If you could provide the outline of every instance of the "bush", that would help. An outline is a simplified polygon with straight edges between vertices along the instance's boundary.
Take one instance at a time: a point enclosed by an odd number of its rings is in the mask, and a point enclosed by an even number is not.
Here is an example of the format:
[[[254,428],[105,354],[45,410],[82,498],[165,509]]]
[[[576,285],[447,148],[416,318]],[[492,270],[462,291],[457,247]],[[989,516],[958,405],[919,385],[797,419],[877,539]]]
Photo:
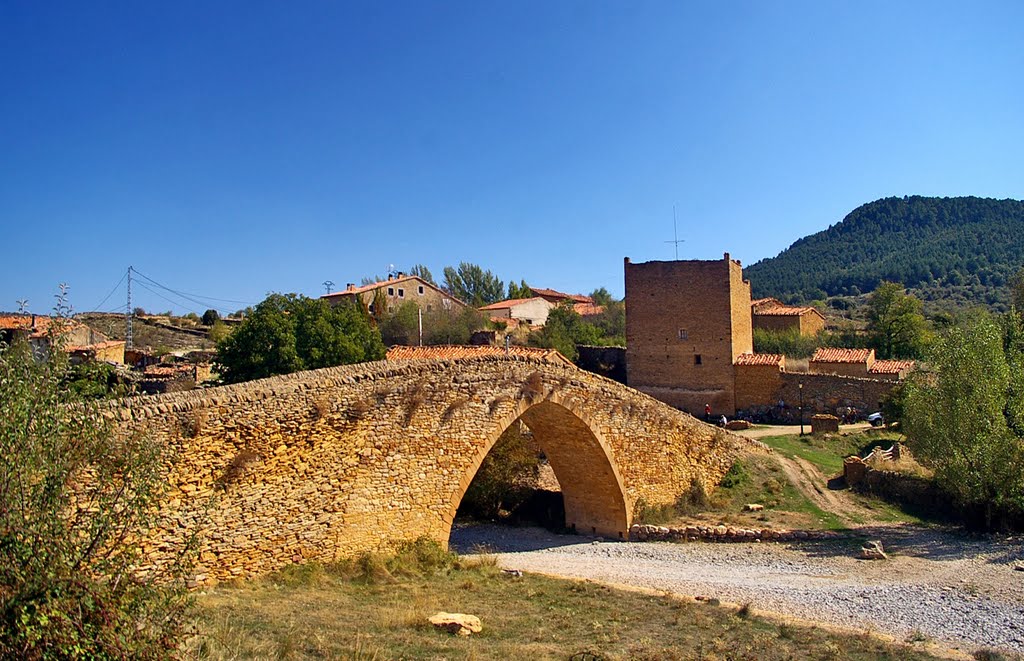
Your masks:
[[[499,438],[484,460],[463,498],[460,508],[472,516],[487,519],[497,518],[500,510],[511,511],[526,501],[535,488],[534,483],[539,471],[538,452],[529,438],[524,435],[518,423],[513,423]]]
[[[56,332],[50,337],[56,349],[48,362],[34,362],[29,347],[22,342],[0,349],[0,398],[4,409],[0,421],[0,658],[168,658],[178,646],[189,602],[182,577],[188,566],[184,559],[166,570],[139,576],[134,569],[144,564],[139,538],[161,493],[160,449],[140,437],[120,438],[110,432],[96,408],[63,386],[67,363]]]

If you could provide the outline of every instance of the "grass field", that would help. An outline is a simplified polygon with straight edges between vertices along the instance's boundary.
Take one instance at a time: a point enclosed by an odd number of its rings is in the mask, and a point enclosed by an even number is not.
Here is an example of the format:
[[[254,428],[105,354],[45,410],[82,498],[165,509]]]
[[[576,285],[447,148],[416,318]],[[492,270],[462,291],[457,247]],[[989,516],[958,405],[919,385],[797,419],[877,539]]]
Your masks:
[[[232,587],[219,587],[199,596],[196,631],[183,650],[188,658],[209,659],[550,659],[659,659],[766,659],[934,659],[922,650],[891,644],[866,634],[839,634],[814,627],[781,623],[752,614],[749,609],[614,589],[597,584],[529,575],[516,578],[501,574],[485,556],[483,563],[455,560],[413,570],[387,569],[378,561],[367,575],[310,566]],[[483,632],[464,639],[435,629],[425,620],[437,610],[475,614],[483,621]]]

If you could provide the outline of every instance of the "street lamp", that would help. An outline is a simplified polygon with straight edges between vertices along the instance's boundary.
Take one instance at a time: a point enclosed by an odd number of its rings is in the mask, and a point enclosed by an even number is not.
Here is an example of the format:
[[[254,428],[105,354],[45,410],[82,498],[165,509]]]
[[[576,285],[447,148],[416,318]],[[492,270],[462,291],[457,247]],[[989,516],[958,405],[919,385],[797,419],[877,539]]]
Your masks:
[[[800,430],[800,435],[803,436],[804,434],[803,401],[803,385],[805,385],[801,382],[798,383],[799,399]]]

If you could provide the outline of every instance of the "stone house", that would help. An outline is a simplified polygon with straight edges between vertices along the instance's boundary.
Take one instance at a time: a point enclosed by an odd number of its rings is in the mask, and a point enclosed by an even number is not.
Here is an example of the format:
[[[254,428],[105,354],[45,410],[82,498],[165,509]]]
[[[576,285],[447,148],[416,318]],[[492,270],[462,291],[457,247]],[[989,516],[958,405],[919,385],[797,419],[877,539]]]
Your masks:
[[[555,305],[568,301],[574,304],[587,304],[594,305],[592,297],[579,294],[568,294],[551,289],[535,288],[531,286],[530,289],[533,293],[535,297],[540,297]]]
[[[787,306],[773,298],[756,300],[752,302],[752,314],[753,328],[777,332],[784,331],[796,330],[802,335],[815,335],[825,328],[826,322],[825,318],[816,308],[809,306]]]
[[[858,349],[832,348],[822,347],[815,351],[809,362],[809,369],[810,373],[829,374],[836,374],[866,378],[870,378],[871,371],[876,361],[874,349]]]
[[[503,321],[511,319],[532,326],[543,326],[546,322],[549,312],[556,306],[540,296],[526,299],[511,299],[494,303],[480,308],[480,310],[494,320]]]
[[[89,358],[121,364],[124,362],[124,341],[112,341],[105,335],[84,324],[71,319],[60,319],[60,338],[65,350],[78,360]],[[27,340],[36,358],[41,359],[49,354],[51,343],[51,335],[57,320],[48,316],[32,314],[0,314],[0,340],[8,344],[18,338]]]
[[[873,350],[821,348],[809,362],[809,371],[788,372],[785,355],[753,353],[752,335],[757,311],[787,308],[774,299],[751,302],[749,282],[743,280],[741,264],[726,253],[723,260],[633,263],[625,258],[626,310],[626,384],[671,405],[701,416],[708,404],[715,416],[743,411],[755,415],[774,413],[792,421],[802,408],[805,413],[832,413],[850,408],[875,411],[886,394],[913,366],[913,361],[877,361]],[[777,316],[811,321],[800,330],[809,333],[823,317],[814,309],[790,308],[801,312]]]
[[[378,290],[387,301],[388,311],[393,310],[403,303],[411,301],[425,312],[436,310],[444,310],[459,312],[469,307],[463,302],[420,277],[399,272],[396,276],[389,275],[387,280],[356,287],[353,283],[348,283],[345,290],[320,296],[333,306],[345,302],[350,302],[358,298],[371,312]]]

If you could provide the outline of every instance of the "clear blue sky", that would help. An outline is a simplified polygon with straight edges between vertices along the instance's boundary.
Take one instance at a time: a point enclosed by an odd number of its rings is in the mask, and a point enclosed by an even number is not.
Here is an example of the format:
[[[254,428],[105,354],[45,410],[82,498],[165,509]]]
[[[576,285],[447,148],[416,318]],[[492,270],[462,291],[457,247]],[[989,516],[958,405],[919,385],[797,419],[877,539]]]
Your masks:
[[[603,286],[622,296],[622,260],[672,259],[672,208],[677,206],[681,258],[720,258],[725,250],[748,265],[842,219],[852,208],[880,197],[909,194],[1024,198],[1024,3],[1018,2],[523,2],[16,2],[0,2],[0,227],[4,251],[0,310],[14,310],[22,297],[36,313],[49,311],[58,282],[67,282],[76,310],[92,309],[131,266],[175,290],[254,303],[271,291],[321,294],[324,280],[343,283],[423,262],[439,277],[445,265],[474,261],[507,280],[582,293]],[[136,287],[136,304],[152,310],[206,309],[196,304],[174,305]],[[123,287],[103,308],[123,306]]]

